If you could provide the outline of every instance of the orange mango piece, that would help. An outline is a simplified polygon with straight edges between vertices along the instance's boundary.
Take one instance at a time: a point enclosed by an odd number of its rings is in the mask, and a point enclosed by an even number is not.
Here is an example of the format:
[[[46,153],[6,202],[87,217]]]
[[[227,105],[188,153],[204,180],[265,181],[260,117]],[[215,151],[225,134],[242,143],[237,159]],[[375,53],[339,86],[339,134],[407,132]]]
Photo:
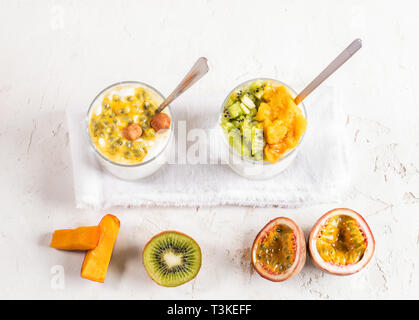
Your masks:
[[[264,153],[266,160],[272,163],[276,163],[284,154],[298,145],[307,127],[307,122],[301,110],[295,103],[294,99],[288,89],[283,85],[269,84],[265,89],[263,96],[264,102],[260,104],[258,111],[254,119],[263,122],[264,134],[266,142]]]
[[[71,229],[55,230],[53,234],[50,246],[52,248],[64,250],[89,250],[94,248],[97,246],[99,239],[99,226],[92,226],[90,227],[80,227],[75,229]]]
[[[88,251],[85,256],[81,271],[81,277],[94,281],[101,282],[103,283],[105,279],[108,267],[112,254],[115,242],[119,233],[120,223],[119,219],[113,215],[109,214],[104,216],[99,224],[99,229],[100,233],[98,245],[95,248]]]
[[[273,145],[281,143],[285,138],[288,132],[287,127],[284,125],[282,120],[274,120],[271,125],[267,126],[266,125],[266,130],[264,131],[266,142],[271,145]]]

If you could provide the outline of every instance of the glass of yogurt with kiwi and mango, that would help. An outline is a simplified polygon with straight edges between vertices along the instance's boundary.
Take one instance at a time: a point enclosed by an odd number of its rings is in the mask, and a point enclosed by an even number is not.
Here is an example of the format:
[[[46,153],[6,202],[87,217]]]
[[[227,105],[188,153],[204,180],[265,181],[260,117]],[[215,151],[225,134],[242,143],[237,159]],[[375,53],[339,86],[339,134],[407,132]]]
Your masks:
[[[228,163],[232,170],[244,177],[252,179],[267,179],[275,176],[287,168],[296,156],[307,126],[307,116],[305,107],[302,102],[297,106],[294,101],[296,94],[290,87],[280,81],[264,78],[247,81],[237,86],[227,97],[223,103],[220,123],[225,143],[229,150]]]
[[[165,108],[162,113],[156,115],[155,112],[159,105],[163,102],[164,98],[157,90],[144,83],[131,81],[117,83],[106,88],[96,96],[90,106],[87,117],[88,136],[90,144],[103,168],[115,176],[127,180],[135,180],[149,176],[158,170],[167,160],[173,133],[172,115],[169,107]]]

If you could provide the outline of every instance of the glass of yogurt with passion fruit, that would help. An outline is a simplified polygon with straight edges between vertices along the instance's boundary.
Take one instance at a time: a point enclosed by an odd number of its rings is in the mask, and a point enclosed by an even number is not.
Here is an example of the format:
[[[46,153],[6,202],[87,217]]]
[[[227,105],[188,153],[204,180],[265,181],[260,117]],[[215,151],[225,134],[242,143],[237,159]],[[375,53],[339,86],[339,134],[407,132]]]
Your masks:
[[[127,180],[135,180],[149,176],[158,170],[167,160],[173,133],[172,115],[169,107],[165,108],[162,112],[156,115],[156,110],[165,98],[155,89],[144,83],[131,81],[117,83],[106,88],[96,96],[90,106],[87,117],[87,125],[89,141],[102,167],[117,177]]]
[[[295,91],[285,84],[276,80],[264,78],[260,78],[244,82],[232,90],[223,103],[219,123],[222,130],[223,139],[228,149],[228,163],[232,170],[244,177],[252,179],[268,179],[278,174],[287,168],[296,156],[307,127],[307,116],[305,107],[303,103],[296,105],[294,101]]]

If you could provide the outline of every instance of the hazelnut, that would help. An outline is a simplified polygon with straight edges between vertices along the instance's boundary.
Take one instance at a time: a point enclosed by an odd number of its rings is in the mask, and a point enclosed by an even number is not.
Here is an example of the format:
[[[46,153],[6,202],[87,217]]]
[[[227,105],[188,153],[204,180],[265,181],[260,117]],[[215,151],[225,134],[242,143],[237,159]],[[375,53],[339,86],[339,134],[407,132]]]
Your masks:
[[[152,128],[157,132],[162,129],[170,129],[171,119],[167,114],[163,113],[159,113],[155,115],[151,123]]]
[[[125,128],[123,130],[123,135],[126,139],[131,140],[137,140],[142,134],[142,129],[138,124],[134,123],[131,124],[130,124]]]

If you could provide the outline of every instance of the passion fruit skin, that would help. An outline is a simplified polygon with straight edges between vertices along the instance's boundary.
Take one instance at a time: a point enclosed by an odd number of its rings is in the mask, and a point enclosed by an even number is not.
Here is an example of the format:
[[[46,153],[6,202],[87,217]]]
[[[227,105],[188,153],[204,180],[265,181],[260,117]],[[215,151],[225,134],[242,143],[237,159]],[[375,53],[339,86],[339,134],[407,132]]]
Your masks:
[[[362,216],[354,210],[346,208],[337,208],[329,211],[319,218],[313,227],[310,234],[308,243],[310,255],[316,266],[326,272],[337,275],[342,275],[342,276],[354,274],[360,271],[369,263],[373,256],[375,251],[375,239],[368,224]],[[355,264],[348,266],[337,266],[333,264],[325,262],[317,253],[316,241],[319,233],[330,218],[336,215],[347,215],[355,219],[366,237],[367,247],[363,257]]]
[[[263,227],[256,237],[253,243],[252,250],[252,263],[255,269],[260,276],[268,280],[275,282],[281,282],[291,278],[296,275],[301,271],[305,264],[306,258],[306,243],[304,235],[302,231],[296,223],[292,220],[288,218],[284,217],[279,217],[272,220],[267,224]],[[293,265],[289,269],[282,273],[271,273],[264,269],[258,264],[257,259],[257,249],[262,240],[274,227],[279,225],[284,225],[288,226],[292,229],[295,236],[295,259]]]

